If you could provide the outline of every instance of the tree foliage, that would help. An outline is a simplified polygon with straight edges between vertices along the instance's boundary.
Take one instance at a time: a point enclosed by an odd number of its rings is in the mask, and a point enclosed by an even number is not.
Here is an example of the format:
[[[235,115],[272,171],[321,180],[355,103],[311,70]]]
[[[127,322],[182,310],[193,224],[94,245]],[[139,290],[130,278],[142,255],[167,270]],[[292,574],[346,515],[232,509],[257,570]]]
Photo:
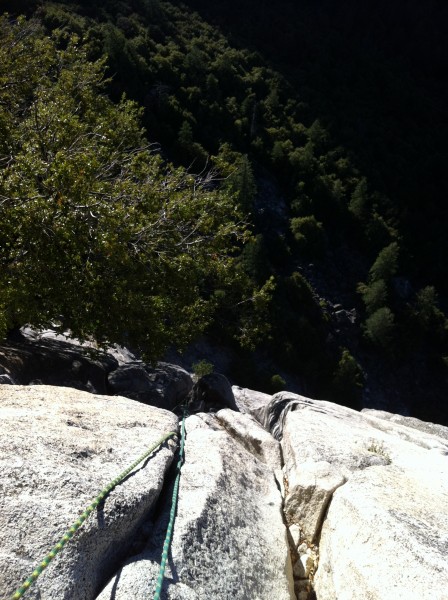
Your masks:
[[[425,339],[434,341],[438,344],[446,342],[448,335],[448,321],[445,315],[439,306],[438,295],[434,286],[427,286],[417,292],[415,302],[412,311],[413,322],[416,326],[420,335]]]
[[[278,362],[271,372],[285,373],[285,365],[317,397],[332,391],[338,369],[349,375],[354,363],[341,353],[345,347],[372,373],[394,344],[406,349],[423,372],[431,347],[439,357],[448,355],[443,293],[447,290],[444,259],[447,250],[444,164],[446,130],[441,111],[444,88],[421,79],[415,49],[427,56],[442,46],[440,37],[425,48],[389,24],[397,20],[422,34],[423,20],[409,18],[421,6],[414,0],[384,10],[385,0],[369,7],[372,27],[365,25],[366,8],[355,2],[280,0],[280,4],[224,2],[149,0],[62,0],[23,2],[6,0],[3,6],[40,16],[45,36],[34,21],[21,22],[20,36],[12,37],[14,19],[2,21],[0,101],[1,235],[0,330],[25,320],[70,322],[81,333],[127,340],[144,337],[151,350],[191,336],[208,322],[216,342],[236,337]],[[357,287],[364,305],[368,344],[360,337],[364,328],[340,326],[331,305],[358,306]],[[396,276],[409,282],[409,295],[400,294]],[[435,283],[442,294],[440,305],[431,290]],[[408,49],[415,60],[402,69]],[[254,235],[243,245],[245,225]],[[86,46],[69,39],[75,34],[88,42]],[[442,3],[428,0],[437,15]],[[425,77],[433,65],[424,60]]]
[[[363,387],[364,381],[363,374],[361,368],[349,351],[344,347],[339,362],[333,376],[332,385],[332,394],[337,401],[343,404],[355,408],[359,408],[361,392]]]
[[[386,305],[388,294],[386,282],[382,279],[378,279],[368,284],[361,284],[358,286],[358,290],[361,294],[368,315],[370,315],[380,308]]]
[[[325,235],[322,223],[318,222],[314,216],[306,216],[304,217],[298,217],[291,219],[291,230],[295,240],[301,252],[308,256],[322,257],[325,247]]]
[[[395,326],[395,319],[393,313],[389,307],[381,307],[371,314],[367,319],[365,323],[365,335],[374,345],[386,350],[390,349],[393,338]]]
[[[393,242],[381,250],[376,259],[369,272],[370,281],[377,281],[381,279],[387,281],[389,281],[396,274],[398,267],[399,247],[397,242]]]
[[[167,165],[145,140],[140,124],[140,109],[125,98],[115,105],[104,94],[104,60],[90,62],[76,37],[43,36],[36,24],[20,20],[13,24],[4,16],[0,22],[0,125],[2,132],[0,184],[0,276],[3,329],[29,322],[39,326],[55,323],[81,337],[93,336],[99,341],[116,341],[141,345],[150,356],[156,356],[169,344],[183,344],[208,323],[217,303],[213,290],[232,286],[244,293],[245,282],[234,273],[235,249],[245,235],[232,195],[219,189],[210,176],[196,177],[184,170]]]

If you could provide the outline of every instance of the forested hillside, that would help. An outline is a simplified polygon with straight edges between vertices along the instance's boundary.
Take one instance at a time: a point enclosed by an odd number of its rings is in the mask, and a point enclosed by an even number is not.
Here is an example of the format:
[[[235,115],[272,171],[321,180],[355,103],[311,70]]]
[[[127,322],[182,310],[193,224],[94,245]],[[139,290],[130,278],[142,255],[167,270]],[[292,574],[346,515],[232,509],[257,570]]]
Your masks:
[[[39,324],[57,321],[82,335],[135,344],[155,359],[169,344],[182,345],[205,329],[209,338],[232,349],[236,360],[228,375],[244,385],[275,391],[286,383],[305,393],[355,406],[379,404],[442,422],[447,416],[445,397],[448,371],[448,329],[443,300],[448,290],[445,274],[447,184],[442,172],[446,161],[446,44],[442,25],[448,21],[446,7],[438,2],[361,3],[332,1],[224,2],[136,0],[93,2],[6,3],[10,16],[2,20],[1,107],[2,287],[4,330],[30,321]],[[33,20],[17,24],[12,16],[24,11]]]

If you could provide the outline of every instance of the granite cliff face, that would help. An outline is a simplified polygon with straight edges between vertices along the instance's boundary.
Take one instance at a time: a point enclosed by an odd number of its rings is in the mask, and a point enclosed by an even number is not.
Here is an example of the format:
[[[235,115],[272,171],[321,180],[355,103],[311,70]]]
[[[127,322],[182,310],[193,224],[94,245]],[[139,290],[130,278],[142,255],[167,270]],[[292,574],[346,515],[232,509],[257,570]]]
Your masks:
[[[0,579],[1,598],[8,598],[102,488],[166,431],[179,428],[175,414],[124,398],[93,395],[83,391],[47,386],[5,386],[0,386],[0,446],[2,455],[0,537],[2,568]],[[293,597],[292,567],[282,509],[282,496],[274,475],[281,471],[280,445],[252,417],[225,408],[216,414],[202,413],[188,417],[186,424],[187,435],[174,534],[165,586],[166,598],[278,598],[286,600]],[[39,599],[147,598],[153,595],[171,503],[172,478],[169,468],[174,455],[172,444],[167,442],[115,489],[31,588],[27,597]]]
[[[448,537],[448,429],[379,411],[357,412],[344,407],[283,392],[272,396],[233,386],[234,408],[191,414],[186,420],[186,442],[175,525],[162,599],[255,599],[384,600],[446,600]],[[178,417],[169,411],[130,399],[47,385],[1,385],[0,390],[0,559],[0,599],[8,599],[101,489],[166,432],[179,429]],[[112,491],[25,595],[30,598],[71,600],[148,598],[153,596],[171,502],[176,447],[174,441],[166,442]],[[201,410],[208,410],[206,398],[201,398]]]
[[[283,392],[275,396],[263,410],[267,420],[277,412],[276,426],[282,422],[281,437],[286,491],[284,509],[287,523],[300,527],[300,540],[309,546],[315,545],[319,559],[311,580],[318,599],[385,599],[448,598],[448,593],[441,583],[448,580],[448,513],[446,509],[448,464],[448,429],[373,410],[358,412],[331,403],[312,400]]]

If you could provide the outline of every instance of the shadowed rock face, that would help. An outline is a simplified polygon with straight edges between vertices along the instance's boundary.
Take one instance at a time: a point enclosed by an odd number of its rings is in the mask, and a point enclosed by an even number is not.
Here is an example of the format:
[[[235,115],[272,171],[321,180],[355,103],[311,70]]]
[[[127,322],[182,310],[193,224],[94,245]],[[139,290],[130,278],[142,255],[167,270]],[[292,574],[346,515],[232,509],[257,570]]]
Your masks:
[[[114,357],[103,352],[96,352],[92,349],[77,347],[71,344],[58,340],[47,338],[37,341],[31,340],[23,337],[13,341],[5,342],[0,345],[0,365],[10,378],[10,382],[22,385],[35,384],[42,384],[69,387],[94,393],[107,394],[107,373],[117,368],[118,364]]]
[[[188,397],[188,408],[191,413],[204,412],[215,412],[224,408],[229,408],[235,411],[240,411],[235,400],[231,385],[224,375],[216,373],[211,373],[200,378],[194,385]]]
[[[150,405],[172,411],[177,409],[184,403],[193,386],[193,382],[189,374],[179,366],[160,362],[156,366],[151,367],[141,362],[133,362],[119,367],[108,375],[108,393],[128,397]]]
[[[188,372],[176,365],[160,362],[154,366],[149,366],[125,349],[115,347],[100,351],[88,343],[82,344],[77,340],[58,334],[51,330],[37,332],[29,327],[14,333],[11,340],[0,345],[0,383],[25,385],[36,384],[63,386],[99,394],[118,395],[127,397],[149,405],[172,410],[184,402],[193,386],[193,382]]]

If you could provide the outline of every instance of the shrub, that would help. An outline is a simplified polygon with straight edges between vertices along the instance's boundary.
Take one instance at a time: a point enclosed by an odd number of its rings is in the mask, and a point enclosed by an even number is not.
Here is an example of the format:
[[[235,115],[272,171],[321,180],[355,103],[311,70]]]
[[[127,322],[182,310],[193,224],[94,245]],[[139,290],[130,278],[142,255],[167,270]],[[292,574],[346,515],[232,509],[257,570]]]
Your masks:
[[[286,385],[286,381],[279,375],[275,374],[271,377],[270,382],[270,390],[272,394],[279,392],[283,390],[285,390]]]
[[[415,305],[413,311],[413,316],[421,333],[433,340],[442,342],[447,338],[448,322],[444,313],[438,306],[438,297],[436,289],[432,286],[427,286],[417,292]]]
[[[192,364],[192,369],[194,374],[198,379],[206,375],[211,374],[214,370],[213,364],[203,359]]]

